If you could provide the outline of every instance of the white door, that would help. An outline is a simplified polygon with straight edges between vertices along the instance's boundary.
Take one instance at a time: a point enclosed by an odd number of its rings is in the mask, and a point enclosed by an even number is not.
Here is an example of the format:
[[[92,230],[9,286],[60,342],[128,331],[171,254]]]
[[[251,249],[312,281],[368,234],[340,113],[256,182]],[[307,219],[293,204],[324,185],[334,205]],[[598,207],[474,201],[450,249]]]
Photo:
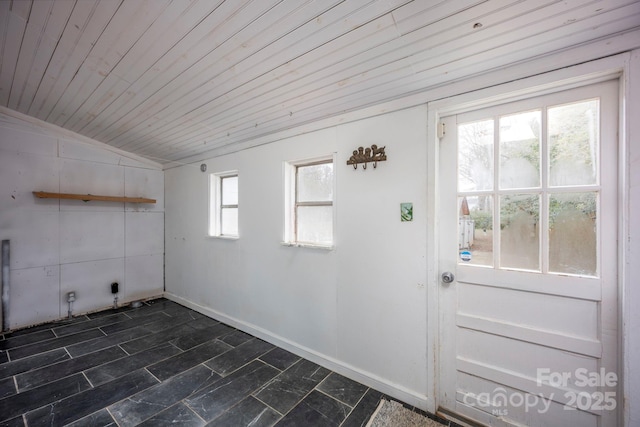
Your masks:
[[[474,422],[494,426],[616,426],[622,401],[618,392],[617,340],[618,336],[617,293],[617,82],[610,81],[443,118],[445,134],[440,140],[438,221],[440,272],[446,276],[440,285],[438,411]]]

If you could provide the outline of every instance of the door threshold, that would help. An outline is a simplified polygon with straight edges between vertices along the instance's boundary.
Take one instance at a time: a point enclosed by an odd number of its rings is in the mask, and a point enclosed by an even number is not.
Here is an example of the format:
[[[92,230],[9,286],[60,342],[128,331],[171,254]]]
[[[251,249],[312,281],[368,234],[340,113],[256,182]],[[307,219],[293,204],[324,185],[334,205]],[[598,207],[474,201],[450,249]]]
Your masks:
[[[451,422],[450,427],[489,427],[485,424],[483,424],[471,419],[455,413],[444,408],[438,408],[436,411],[436,415],[448,420]]]

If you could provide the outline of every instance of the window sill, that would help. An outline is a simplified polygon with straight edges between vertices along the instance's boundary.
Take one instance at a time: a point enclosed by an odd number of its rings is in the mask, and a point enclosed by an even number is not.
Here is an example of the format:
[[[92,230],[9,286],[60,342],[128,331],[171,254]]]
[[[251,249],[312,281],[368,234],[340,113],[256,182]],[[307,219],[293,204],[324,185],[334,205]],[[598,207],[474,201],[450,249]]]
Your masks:
[[[207,237],[212,239],[229,240],[239,240],[239,236],[234,236],[216,235],[208,235]]]
[[[309,243],[287,242],[281,242],[282,247],[283,246],[290,247],[296,247],[322,250],[331,251],[335,249],[335,245],[322,245]]]

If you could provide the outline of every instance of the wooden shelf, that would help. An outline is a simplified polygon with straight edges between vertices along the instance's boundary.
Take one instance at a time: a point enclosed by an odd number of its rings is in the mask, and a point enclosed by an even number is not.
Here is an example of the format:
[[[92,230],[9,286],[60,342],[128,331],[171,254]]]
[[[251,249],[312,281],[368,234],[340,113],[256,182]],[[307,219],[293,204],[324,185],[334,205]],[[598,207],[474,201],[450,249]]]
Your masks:
[[[67,199],[87,201],[99,201],[118,202],[137,203],[156,204],[156,199],[143,198],[139,197],[131,197],[109,196],[85,194],[54,193],[48,192],[34,191],[33,193],[36,197],[41,198]]]

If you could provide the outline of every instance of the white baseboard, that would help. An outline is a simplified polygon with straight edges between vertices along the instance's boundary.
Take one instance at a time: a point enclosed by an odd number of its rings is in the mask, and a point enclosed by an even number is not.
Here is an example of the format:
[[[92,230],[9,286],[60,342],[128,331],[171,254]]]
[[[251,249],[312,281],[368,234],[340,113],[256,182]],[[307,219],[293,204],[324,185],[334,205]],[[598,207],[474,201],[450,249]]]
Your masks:
[[[235,318],[213,309],[198,304],[169,292],[165,292],[164,297],[214,319],[220,321],[284,349],[353,380],[354,380],[394,398],[423,410],[434,406],[433,398],[415,392],[404,387],[390,382],[373,374],[354,367],[341,361],[298,344],[262,328]]]

